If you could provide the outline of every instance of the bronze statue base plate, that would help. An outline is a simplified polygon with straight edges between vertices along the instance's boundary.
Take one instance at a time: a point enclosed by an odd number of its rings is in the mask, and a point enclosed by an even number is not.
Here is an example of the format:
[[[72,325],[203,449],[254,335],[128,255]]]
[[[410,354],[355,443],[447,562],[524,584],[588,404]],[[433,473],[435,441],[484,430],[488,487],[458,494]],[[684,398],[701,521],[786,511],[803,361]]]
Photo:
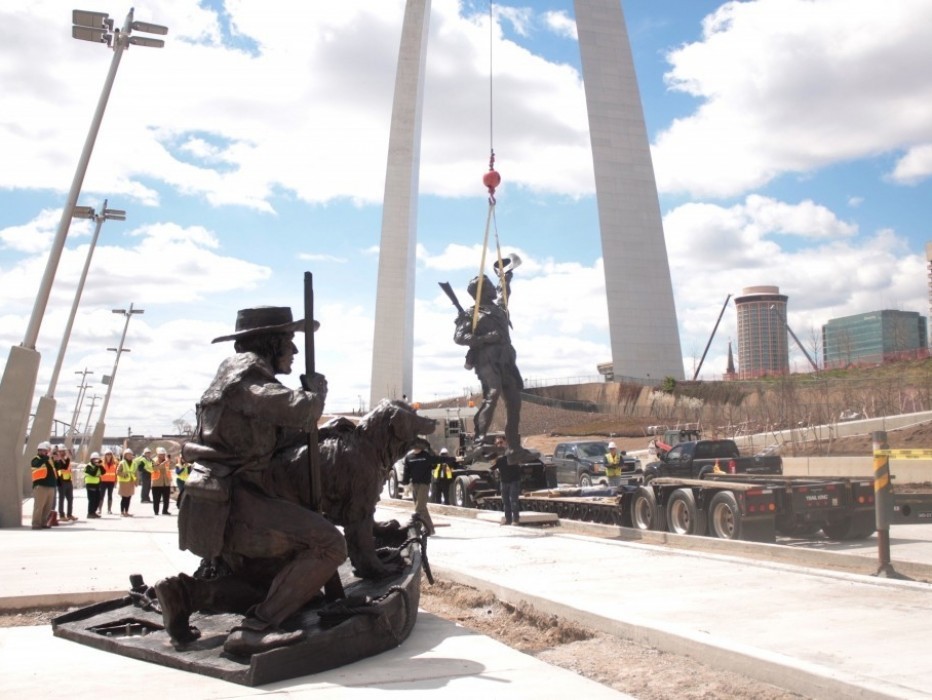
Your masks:
[[[415,624],[419,602],[422,558],[419,545],[408,545],[404,551],[405,569],[396,576],[377,581],[354,578],[345,563],[340,572],[347,598],[364,596],[376,601],[366,613],[353,615],[332,626],[322,626],[318,611],[324,604],[312,604],[287,620],[282,627],[287,630],[304,629],[307,638],[295,644],[256,654],[247,658],[233,656],[223,651],[223,644],[232,628],[242,620],[241,615],[195,613],[190,622],[200,630],[201,637],[181,650],[174,648],[164,627],[161,614],[136,606],[129,596],[92,605],[62,615],[51,621],[54,635],[106,651],[248,686],[256,686],[320,672],[372,656],[400,645],[409,635]]]

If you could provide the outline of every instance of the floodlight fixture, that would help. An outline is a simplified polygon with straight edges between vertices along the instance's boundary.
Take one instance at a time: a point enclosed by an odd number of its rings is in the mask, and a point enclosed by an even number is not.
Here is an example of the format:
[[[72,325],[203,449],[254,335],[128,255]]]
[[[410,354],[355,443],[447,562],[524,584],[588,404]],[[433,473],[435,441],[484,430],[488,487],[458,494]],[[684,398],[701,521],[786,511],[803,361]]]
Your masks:
[[[112,45],[112,41],[113,35],[108,33],[105,29],[99,29],[86,27],[72,26],[72,35],[75,39],[97,43],[104,43],[108,46]]]
[[[113,26],[113,20],[109,18],[109,14],[105,13],[79,10],[73,10],[72,17],[72,21],[74,25],[90,28],[98,28],[104,30],[112,30]]]
[[[105,219],[119,221],[126,221],[126,210],[110,209],[103,209],[103,215]]]
[[[72,211],[72,217],[75,218],[87,219],[91,219],[95,218],[95,211],[92,207],[86,206],[75,206]]]
[[[132,45],[136,45],[145,47],[160,48],[164,47],[165,43],[164,40],[138,36],[132,36],[128,39],[128,43]]]
[[[165,35],[169,32],[167,26],[138,21],[133,21],[131,24],[131,30],[160,35]]]

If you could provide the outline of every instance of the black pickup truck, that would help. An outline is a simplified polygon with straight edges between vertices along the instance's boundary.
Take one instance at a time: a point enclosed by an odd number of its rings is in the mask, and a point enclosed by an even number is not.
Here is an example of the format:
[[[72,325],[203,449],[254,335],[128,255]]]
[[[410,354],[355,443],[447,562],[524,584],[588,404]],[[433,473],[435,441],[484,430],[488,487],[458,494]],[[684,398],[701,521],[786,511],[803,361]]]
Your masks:
[[[559,443],[555,446],[554,454],[543,458],[544,464],[551,469],[558,483],[584,487],[609,484],[605,466],[605,456],[609,449],[609,441],[601,440],[580,440]],[[623,453],[622,472],[635,472],[640,466],[639,460]],[[556,486],[555,482],[547,486]]]
[[[782,458],[778,455],[754,456],[742,457],[734,440],[723,440],[696,440],[677,443],[656,461],[648,464],[644,469],[644,481],[647,482],[656,477],[672,477],[701,479],[710,473],[782,475]]]

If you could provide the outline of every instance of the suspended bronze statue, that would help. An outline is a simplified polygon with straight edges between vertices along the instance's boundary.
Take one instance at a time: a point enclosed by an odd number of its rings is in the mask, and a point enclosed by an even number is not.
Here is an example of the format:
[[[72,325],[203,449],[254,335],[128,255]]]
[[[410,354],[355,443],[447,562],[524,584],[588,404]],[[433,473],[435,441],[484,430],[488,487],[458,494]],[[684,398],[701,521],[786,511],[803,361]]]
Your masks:
[[[468,282],[467,291],[474,300],[474,305],[464,310],[447,282],[440,284],[459,312],[455,322],[454,342],[468,348],[464,367],[474,370],[480,382],[483,400],[474,418],[474,441],[476,445],[482,445],[489,430],[499,399],[505,404],[505,435],[509,462],[520,462],[530,455],[520,445],[520,417],[523,380],[516,363],[516,353],[510,339],[510,320],[507,308],[513,271],[521,262],[516,254],[496,262],[494,266],[499,282],[497,288],[487,275],[481,275]]]

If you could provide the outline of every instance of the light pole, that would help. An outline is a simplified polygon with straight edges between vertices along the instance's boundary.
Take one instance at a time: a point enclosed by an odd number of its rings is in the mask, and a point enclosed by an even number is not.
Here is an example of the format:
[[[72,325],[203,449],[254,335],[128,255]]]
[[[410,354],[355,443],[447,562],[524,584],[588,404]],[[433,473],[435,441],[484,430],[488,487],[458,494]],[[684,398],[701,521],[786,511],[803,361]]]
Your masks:
[[[112,309],[113,313],[124,315],[126,319],[118,348],[107,348],[117,354],[110,377],[102,379],[107,385],[107,389],[100,413],[90,441],[90,451],[99,451],[101,447],[105,428],[105,419],[120,358],[123,352],[130,352],[124,345],[130,320],[134,314],[141,314],[145,311],[141,309],[134,309],[131,303],[128,309]]]
[[[164,40],[131,36],[133,30],[162,35],[167,34],[167,27],[133,21],[133,9],[128,14],[122,29],[115,29],[108,14],[75,10],[73,14],[73,38],[105,44],[114,51],[110,68],[93,117],[68,195],[22,344],[11,348],[0,385],[0,527],[20,527],[22,523],[22,472],[19,468],[28,418],[41,356],[35,349],[41,323],[64,246],[72,216],[106,107],[123,51],[131,45],[162,47]]]
[[[107,208],[107,200],[104,200],[99,212],[95,212],[93,208],[84,206],[75,207],[72,217],[79,218],[93,219],[96,223],[82,272],[77,287],[70,314],[63,333],[60,347],[47,393],[39,400],[31,430],[28,436],[23,457],[23,498],[28,497],[32,491],[31,480],[24,476],[30,473],[31,458],[35,455],[38,443],[48,438],[55,412],[56,402],[54,396],[59,376],[95,248],[103,223],[107,220],[125,221],[126,211]]]
[[[65,441],[66,447],[72,451],[74,436],[78,433],[77,424],[85,393],[88,387],[86,376],[94,373],[87,368],[82,371],[75,371],[75,374],[82,374],[81,384],[77,387],[79,391],[76,400],[75,406],[69,427],[69,431],[66,436]]]

